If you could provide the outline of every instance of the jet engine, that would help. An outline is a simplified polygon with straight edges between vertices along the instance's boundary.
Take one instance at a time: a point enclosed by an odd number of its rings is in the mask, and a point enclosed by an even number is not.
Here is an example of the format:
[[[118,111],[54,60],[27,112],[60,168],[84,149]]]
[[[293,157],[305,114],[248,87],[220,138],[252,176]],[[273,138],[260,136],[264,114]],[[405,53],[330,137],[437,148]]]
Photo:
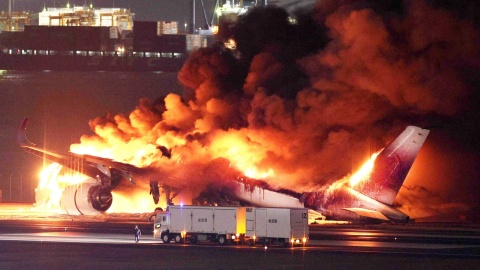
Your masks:
[[[68,186],[62,193],[60,201],[60,205],[62,209],[66,214],[75,215],[90,215],[105,211],[109,209],[112,203],[112,197],[111,188],[101,185],[97,179],[90,178],[81,184]]]

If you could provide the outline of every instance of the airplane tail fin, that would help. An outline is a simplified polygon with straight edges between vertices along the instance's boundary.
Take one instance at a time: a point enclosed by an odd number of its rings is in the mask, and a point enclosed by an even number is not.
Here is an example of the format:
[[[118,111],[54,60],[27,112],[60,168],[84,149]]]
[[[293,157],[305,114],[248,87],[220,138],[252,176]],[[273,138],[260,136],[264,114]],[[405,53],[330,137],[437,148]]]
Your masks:
[[[403,132],[380,153],[376,158],[372,172],[366,181],[352,188],[369,197],[388,205],[392,205],[394,200],[406,177],[420,149],[425,141],[428,134],[429,130],[413,126],[408,126]]]

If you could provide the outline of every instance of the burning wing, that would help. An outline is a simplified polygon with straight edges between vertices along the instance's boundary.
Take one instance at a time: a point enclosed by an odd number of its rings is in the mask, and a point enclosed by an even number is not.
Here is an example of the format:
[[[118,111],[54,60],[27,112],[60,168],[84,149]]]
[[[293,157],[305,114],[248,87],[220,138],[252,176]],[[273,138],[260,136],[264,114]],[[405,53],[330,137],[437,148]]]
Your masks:
[[[38,156],[59,164],[65,167],[81,173],[90,177],[89,179],[80,185],[74,185],[67,187],[63,193],[60,202],[62,208],[66,213],[73,214],[91,214],[108,210],[112,203],[112,196],[111,191],[124,179],[135,185],[132,175],[139,171],[139,168],[132,165],[114,161],[110,159],[97,157],[88,155],[80,155],[72,153],[61,154],[48,151],[40,148],[27,140],[26,133],[26,127],[28,118],[25,118],[20,127],[17,134],[17,140],[20,146],[27,152]]]

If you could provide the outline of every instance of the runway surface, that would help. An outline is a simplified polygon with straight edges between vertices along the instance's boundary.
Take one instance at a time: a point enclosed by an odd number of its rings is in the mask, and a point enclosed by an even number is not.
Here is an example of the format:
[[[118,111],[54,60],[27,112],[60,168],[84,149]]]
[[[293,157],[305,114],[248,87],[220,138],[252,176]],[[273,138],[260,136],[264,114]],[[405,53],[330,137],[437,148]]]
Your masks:
[[[353,243],[338,243],[334,244],[317,240],[316,245],[309,245],[305,247],[283,248],[271,246],[266,249],[262,246],[251,247],[245,246],[221,246],[214,244],[191,245],[187,244],[166,244],[148,237],[142,237],[139,243],[134,243],[133,235],[58,232],[54,233],[30,233],[2,234],[0,238],[0,269],[452,269],[478,269],[480,262],[478,248],[457,247],[432,249],[414,248],[360,248]]]
[[[353,269],[480,269],[480,227],[473,224],[418,224],[396,225],[387,224],[375,225],[310,225],[310,240],[306,246],[289,248],[235,245],[221,246],[215,243],[206,243],[198,245],[169,243],[165,245],[160,239],[153,239],[152,230],[153,224],[148,221],[148,214],[138,215],[108,215],[91,218],[53,214],[18,214],[14,206],[10,211],[0,206],[0,241],[0,269],[250,269]],[[133,227],[138,224],[142,231],[140,243],[134,243]]]

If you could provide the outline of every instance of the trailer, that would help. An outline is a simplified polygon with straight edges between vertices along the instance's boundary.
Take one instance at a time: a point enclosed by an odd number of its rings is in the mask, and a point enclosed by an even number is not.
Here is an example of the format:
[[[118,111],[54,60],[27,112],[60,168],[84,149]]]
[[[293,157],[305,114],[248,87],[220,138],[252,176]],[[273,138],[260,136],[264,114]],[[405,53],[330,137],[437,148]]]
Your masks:
[[[245,239],[249,245],[261,244],[265,245],[274,244],[278,244],[283,246],[296,245],[303,245],[307,242],[309,233],[308,220],[308,209],[304,208],[255,208],[246,208],[246,230]]]
[[[184,206],[180,205],[176,206],[172,205],[167,208],[167,211],[159,211],[156,216],[154,224],[154,238],[159,238],[165,243],[169,243],[173,240],[177,243],[187,242],[196,243],[199,241],[215,241],[221,244],[225,244],[231,242],[236,242],[245,235],[246,215],[246,207],[221,207],[199,206]]]

